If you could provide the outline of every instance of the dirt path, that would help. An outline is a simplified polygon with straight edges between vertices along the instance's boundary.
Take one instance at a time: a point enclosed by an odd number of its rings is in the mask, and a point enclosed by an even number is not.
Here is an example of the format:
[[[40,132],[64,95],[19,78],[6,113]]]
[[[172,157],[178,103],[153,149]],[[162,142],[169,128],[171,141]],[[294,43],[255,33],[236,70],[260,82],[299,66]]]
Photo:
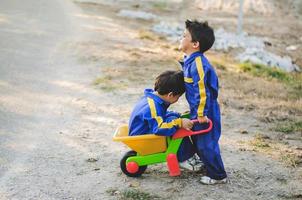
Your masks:
[[[110,175],[102,175],[95,169],[97,165],[85,161],[93,154],[99,151],[106,146],[106,142],[98,144],[92,150],[88,147],[93,143],[88,138],[84,139],[80,138],[79,133],[84,134],[95,127],[102,127],[93,114],[98,110],[94,107],[88,111],[87,110],[92,102],[98,103],[106,100],[101,97],[98,92],[91,88],[91,81],[96,72],[96,68],[81,66],[73,55],[70,46],[88,36],[81,27],[85,24],[78,18],[82,13],[69,1],[32,1],[28,2],[12,1],[1,1],[1,50],[0,113],[1,124],[0,133],[1,140],[0,155],[0,199],[69,199],[73,198],[86,199],[96,199],[102,197],[106,188],[99,185],[101,180],[105,182]]]
[[[41,1],[36,12],[28,11],[33,19],[28,21],[33,23],[38,18],[45,15],[49,19],[53,19],[53,24],[45,27],[42,22],[36,24],[38,31],[28,33],[31,42],[19,51],[15,51],[17,45],[6,50],[3,45],[1,50],[8,53],[1,57],[10,67],[1,66],[1,109],[0,198],[5,199],[121,199],[126,198],[163,199],[301,199],[301,170],[286,167],[274,157],[249,149],[248,143],[259,130],[268,131],[266,125],[262,123],[250,112],[232,106],[235,102],[226,95],[222,95],[223,109],[223,135],[221,141],[222,153],[231,182],[225,185],[205,186],[198,183],[198,179],[201,174],[185,172],[178,178],[169,177],[165,165],[150,166],[142,178],[138,179],[129,178],[120,173],[119,160],[127,148],[120,143],[114,143],[111,138],[116,127],[123,123],[127,123],[130,112],[145,87],[152,86],[154,77],[163,70],[177,68],[176,60],[178,53],[160,39],[147,31],[150,26],[150,22],[133,20],[115,16],[118,10],[125,5],[116,6],[86,3],[76,3],[77,8],[69,2]],[[16,28],[2,20],[0,25],[11,31],[7,36],[3,30],[0,37],[20,38],[21,42],[29,40],[17,34]],[[180,111],[186,110],[186,104],[184,99],[174,108]],[[226,92],[231,95],[232,90],[227,88],[228,83],[222,83],[222,93]],[[2,18],[12,21],[13,14],[3,12]],[[27,54],[37,44],[35,53]],[[241,134],[239,130],[248,130],[248,134]],[[26,28],[18,28],[23,32]]]

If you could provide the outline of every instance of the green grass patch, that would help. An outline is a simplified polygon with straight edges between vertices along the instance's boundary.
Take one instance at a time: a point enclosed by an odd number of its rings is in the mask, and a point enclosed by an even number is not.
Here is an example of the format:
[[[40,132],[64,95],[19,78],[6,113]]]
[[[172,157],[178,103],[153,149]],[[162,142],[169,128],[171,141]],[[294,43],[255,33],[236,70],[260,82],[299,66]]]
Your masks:
[[[302,121],[286,121],[288,122],[278,123],[274,130],[280,132],[286,133],[289,134],[287,133],[301,132],[302,134]]]
[[[159,10],[166,10],[168,7],[168,3],[166,1],[162,0],[161,1],[157,1],[152,3],[153,8]]]
[[[275,67],[271,67],[259,64],[254,64],[249,62],[245,62],[245,63],[238,64],[241,71],[245,72],[257,77],[263,77],[267,79],[272,80],[273,79],[283,83],[288,87],[288,93],[290,98],[292,98],[297,99],[302,98],[302,73],[293,72],[291,73],[286,72],[280,69]]]
[[[262,77],[276,79],[282,81],[289,82],[292,77],[286,72],[282,70],[275,67],[270,67],[263,65],[259,64],[255,64],[248,62],[244,62],[246,63],[242,63],[239,65],[240,69],[244,72],[247,72],[255,76],[260,76]]]
[[[126,200],[147,200],[156,199],[160,199],[159,196],[155,195],[151,195],[150,193],[145,192],[135,189],[131,190],[124,190],[121,194],[121,199]]]

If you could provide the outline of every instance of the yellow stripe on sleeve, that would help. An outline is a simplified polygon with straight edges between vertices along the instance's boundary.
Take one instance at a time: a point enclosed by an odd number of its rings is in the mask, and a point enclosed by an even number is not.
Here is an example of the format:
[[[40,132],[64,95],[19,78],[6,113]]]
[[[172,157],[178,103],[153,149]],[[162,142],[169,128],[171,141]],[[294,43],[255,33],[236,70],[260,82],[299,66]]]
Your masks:
[[[193,83],[193,79],[192,78],[184,77],[184,81],[187,83]]]
[[[200,96],[200,100],[197,113],[198,113],[198,116],[203,116],[203,113],[206,101],[206,94],[204,82],[204,72],[202,64],[201,57],[199,56],[195,58],[196,65],[200,80],[198,82],[199,92]]]
[[[181,120],[180,118],[170,121],[172,122],[167,123],[163,123],[163,121],[162,117],[158,116],[157,113],[155,105],[154,100],[150,98],[147,98],[148,102],[151,112],[151,117],[155,119],[156,120],[158,124],[158,128],[162,128],[164,129],[171,128],[176,125],[180,127],[181,127],[182,123],[181,125]]]
[[[163,122],[162,118],[159,116],[157,116],[157,113],[155,105],[154,100],[150,98],[146,98],[148,99],[148,103],[151,111],[151,117],[155,119],[157,121],[158,125],[159,128]]]

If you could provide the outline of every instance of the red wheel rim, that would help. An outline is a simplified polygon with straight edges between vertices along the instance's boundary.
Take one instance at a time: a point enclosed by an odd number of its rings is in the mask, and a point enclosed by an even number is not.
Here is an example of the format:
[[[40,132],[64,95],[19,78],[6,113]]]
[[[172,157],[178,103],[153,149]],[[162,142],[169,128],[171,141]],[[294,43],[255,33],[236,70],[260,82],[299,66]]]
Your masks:
[[[139,169],[139,167],[137,163],[132,161],[132,162],[127,163],[126,168],[129,173],[136,173]]]

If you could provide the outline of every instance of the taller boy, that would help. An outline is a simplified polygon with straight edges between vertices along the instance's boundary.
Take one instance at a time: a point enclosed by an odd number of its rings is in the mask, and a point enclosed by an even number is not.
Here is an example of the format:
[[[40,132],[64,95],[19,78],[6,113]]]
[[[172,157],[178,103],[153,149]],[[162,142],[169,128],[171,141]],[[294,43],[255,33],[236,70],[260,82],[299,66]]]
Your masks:
[[[214,70],[204,54],[207,50],[211,48],[215,40],[213,29],[209,27],[207,22],[202,23],[197,21],[192,21],[188,20],[184,23],[187,25],[180,43],[180,48],[185,54],[183,66],[186,94],[186,98],[190,107],[190,119],[197,119],[202,123],[207,122],[209,117],[213,123],[213,127],[212,131],[204,135],[197,135],[192,137],[193,143],[197,150],[197,153],[201,160],[204,164],[207,172],[207,176],[203,176],[200,181],[204,184],[208,184],[225,183],[227,177],[221,157],[218,141],[221,134],[220,107],[217,101],[218,93],[218,78]],[[197,131],[203,128],[201,124],[193,126],[193,130]]]

